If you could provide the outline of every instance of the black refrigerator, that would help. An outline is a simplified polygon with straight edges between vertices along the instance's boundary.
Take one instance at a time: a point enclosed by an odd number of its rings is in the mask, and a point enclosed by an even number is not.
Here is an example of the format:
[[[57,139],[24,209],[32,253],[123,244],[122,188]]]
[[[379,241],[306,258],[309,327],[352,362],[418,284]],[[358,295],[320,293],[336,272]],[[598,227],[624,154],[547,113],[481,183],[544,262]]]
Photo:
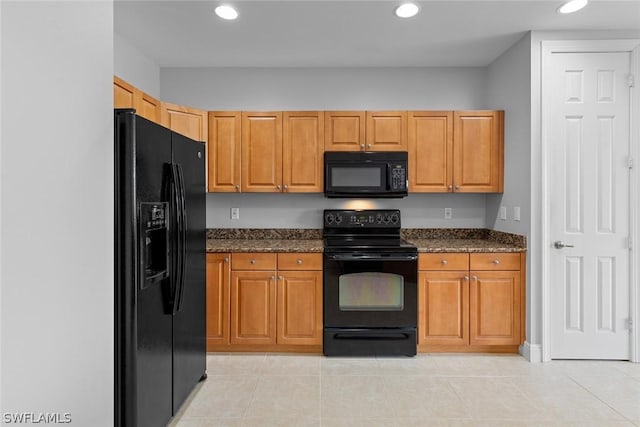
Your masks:
[[[115,109],[115,425],[121,427],[166,426],[198,382],[206,378],[206,282],[205,165],[205,145],[181,135],[139,116],[131,109]]]

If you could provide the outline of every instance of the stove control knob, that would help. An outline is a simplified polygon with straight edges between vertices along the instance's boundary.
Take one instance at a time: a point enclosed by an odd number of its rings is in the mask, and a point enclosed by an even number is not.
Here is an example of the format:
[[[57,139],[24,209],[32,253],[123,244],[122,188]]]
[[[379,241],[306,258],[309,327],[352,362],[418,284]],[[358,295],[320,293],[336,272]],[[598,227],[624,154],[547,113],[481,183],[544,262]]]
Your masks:
[[[385,224],[388,224],[390,221],[390,216],[387,214],[385,214],[383,220]]]
[[[399,218],[398,214],[395,213],[391,215],[391,223],[393,224],[397,224],[399,222]]]
[[[381,214],[377,214],[376,217],[376,222],[377,224],[381,224],[383,221],[382,215]]]
[[[337,224],[338,225],[342,223],[343,219],[341,215],[337,214],[335,218],[335,224]]]
[[[328,213],[325,217],[325,222],[328,224],[330,224],[334,222],[334,215],[330,213]]]

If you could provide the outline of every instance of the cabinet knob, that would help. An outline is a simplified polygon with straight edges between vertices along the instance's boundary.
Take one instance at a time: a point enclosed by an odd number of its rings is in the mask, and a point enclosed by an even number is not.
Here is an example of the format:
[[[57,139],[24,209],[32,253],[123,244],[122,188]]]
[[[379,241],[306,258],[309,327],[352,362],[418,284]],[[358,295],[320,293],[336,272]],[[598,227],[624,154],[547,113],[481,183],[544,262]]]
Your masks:
[[[297,259],[296,263],[299,265],[302,265],[303,262],[302,259]]]
[[[464,280],[467,281],[469,281],[469,276],[464,276]]]
[[[227,257],[225,257],[224,260],[225,263],[228,263],[229,262],[229,258]]]
[[[448,263],[449,262],[445,259],[443,259],[442,261],[441,259],[441,264],[443,265],[447,265]]]
[[[501,262],[497,259],[495,259],[492,261],[494,265],[497,265]]]
[[[365,148],[365,144],[360,144],[360,147],[364,149]]]
[[[282,280],[283,278],[282,274],[281,276],[280,274],[278,277],[279,280]]]
[[[367,144],[367,147],[370,148],[372,147],[372,144]]]
[[[273,274],[270,278],[272,279],[270,280],[274,280],[275,278],[275,277]]]
[[[236,184],[235,187],[235,189],[238,193],[240,190],[240,186]]]
[[[281,188],[281,186],[280,185],[276,185],[276,189],[280,190]]]
[[[473,277],[472,275],[472,279],[475,281],[479,280],[478,279],[478,277],[474,275]]]
[[[287,184],[284,185],[284,190],[288,190],[288,188],[289,188]]]
[[[256,265],[256,260],[255,259],[251,259],[250,262],[250,264],[254,265],[255,263]]]
[[[448,190],[452,190],[453,188],[453,186],[452,185],[448,185]]]
[[[459,190],[460,189],[460,185],[456,185],[455,188],[455,190]]]

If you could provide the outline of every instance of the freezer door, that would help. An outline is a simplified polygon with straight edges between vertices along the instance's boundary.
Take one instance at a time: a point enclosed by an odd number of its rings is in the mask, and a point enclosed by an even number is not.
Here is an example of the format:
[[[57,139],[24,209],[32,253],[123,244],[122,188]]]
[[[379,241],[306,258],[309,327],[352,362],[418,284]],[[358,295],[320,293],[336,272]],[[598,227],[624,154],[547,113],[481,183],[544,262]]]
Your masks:
[[[174,350],[173,371],[173,410],[175,414],[193,389],[197,382],[204,378],[206,369],[206,261],[205,254],[206,250],[205,163],[205,145],[172,132],[173,162],[176,167],[182,200],[178,203],[184,206],[183,219],[185,230],[183,247],[178,249],[182,252],[182,264],[179,270],[184,279],[176,291],[174,300],[173,343]]]
[[[115,284],[116,350],[116,391],[116,425],[123,427],[165,426],[172,417],[172,316],[167,304],[169,281],[162,272],[153,272],[154,268],[162,270],[167,261],[156,249],[150,250],[147,246],[147,237],[162,246],[161,230],[151,236],[146,236],[148,229],[162,228],[159,213],[166,205],[166,164],[171,163],[171,136],[170,131],[134,114],[133,110],[115,113],[115,147],[116,215],[115,238],[116,280]],[[141,209],[149,220],[158,222],[144,227],[140,225]],[[145,257],[145,252],[154,258],[153,262]]]

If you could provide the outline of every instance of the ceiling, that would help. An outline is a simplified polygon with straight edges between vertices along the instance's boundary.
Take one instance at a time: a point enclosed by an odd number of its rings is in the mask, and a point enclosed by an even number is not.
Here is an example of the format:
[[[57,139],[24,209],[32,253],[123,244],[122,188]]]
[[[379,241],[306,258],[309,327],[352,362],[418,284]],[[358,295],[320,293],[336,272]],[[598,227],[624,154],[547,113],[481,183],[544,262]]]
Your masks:
[[[295,0],[174,1],[147,1],[116,0],[114,8],[114,31],[161,67],[421,67],[444,66],[486,66],[522,37],[527,31],[640,30],[640,0],[592,0],[585,9],[570,15],[561,15],[555,12],[563,0],[441,1],[429,0],[419,1],[421,12],[415,17],[402,20],[393,15],[397,0],[346,0],[339,1]],[[236,21],[222,21],[212,11],[220,3],[234,4],[241,15]]]

